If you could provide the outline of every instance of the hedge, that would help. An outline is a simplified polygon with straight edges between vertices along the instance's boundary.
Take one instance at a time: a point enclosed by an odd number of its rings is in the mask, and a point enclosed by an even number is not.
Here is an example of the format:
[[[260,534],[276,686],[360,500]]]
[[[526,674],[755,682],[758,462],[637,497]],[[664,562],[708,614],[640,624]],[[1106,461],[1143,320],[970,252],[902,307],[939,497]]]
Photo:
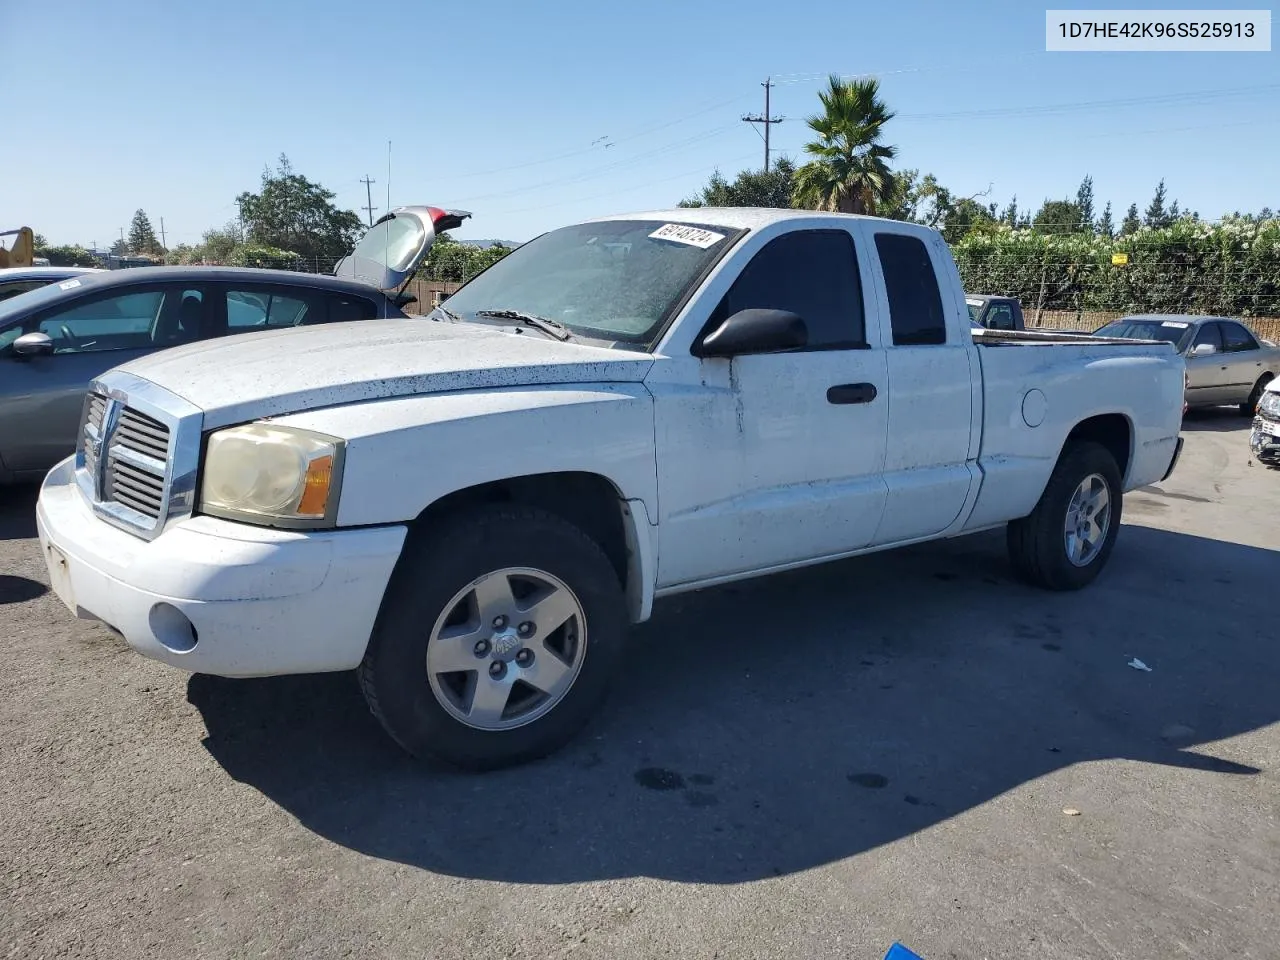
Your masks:
[[[953,247],[956,262],[968,292],[1017,296],[1030,316],[1045,310],[1193,313],[1246,317],[1280,317],[1280,218],[1263,221],[1228,219],[1215,224],[1187,219],[1163,229],[1142,228],[1132,235],[1113,239],[1089,234],[1052,235],[1004,227],[970,234]],[[1112,254],[1128,254],[1128,265],[1113,265]]]

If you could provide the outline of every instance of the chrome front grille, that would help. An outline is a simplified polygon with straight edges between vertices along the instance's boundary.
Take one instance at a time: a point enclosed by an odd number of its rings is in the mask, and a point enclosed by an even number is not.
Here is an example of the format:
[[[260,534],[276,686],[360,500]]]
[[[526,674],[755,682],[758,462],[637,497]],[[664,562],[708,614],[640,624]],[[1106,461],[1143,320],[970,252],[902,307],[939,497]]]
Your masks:
[[[163,423],[125,406],[121,411],[107,445],[107,461],[102,483],[102,498],[104,502],[116,502],[136,511],[152,521],[157,521],[163,511],[170,431]]]
[[[77,481],[97,514],[107,521],[146,538],[157,536],[167,521],[192,513],[202,415],[183,399],[129,374],[112,372],[92,384],[85,401],[76,464]]]

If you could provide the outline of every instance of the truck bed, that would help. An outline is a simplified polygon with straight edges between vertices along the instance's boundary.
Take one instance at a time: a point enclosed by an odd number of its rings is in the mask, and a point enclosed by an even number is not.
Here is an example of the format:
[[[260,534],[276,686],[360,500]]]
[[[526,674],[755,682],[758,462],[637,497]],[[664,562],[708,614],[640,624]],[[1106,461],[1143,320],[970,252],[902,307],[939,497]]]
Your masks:
[[[1151,346],[1159,341],[1140,340],[1125,338],[1103,337],[1086,334],[1077,334],[1064,331],[1038,330],[1010,331],[987,329],[974,329],[972,333],[975,343],[982,346],[1003,346],[1037,344],[1084,344],[1134,346]]]

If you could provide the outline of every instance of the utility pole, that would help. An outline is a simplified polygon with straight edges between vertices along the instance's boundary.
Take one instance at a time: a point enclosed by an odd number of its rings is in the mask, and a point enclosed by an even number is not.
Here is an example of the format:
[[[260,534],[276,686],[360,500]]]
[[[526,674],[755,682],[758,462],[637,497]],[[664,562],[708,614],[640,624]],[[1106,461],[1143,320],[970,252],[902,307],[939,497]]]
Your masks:
[[[362,182],[366,185],[367,199],[367,206],[361,209],[367,210],[369,226],[372,227],[373,223],[372,213],[378,208],[372,207],[371,192],[371,185],[377,182],[369,178],[367,174],[365,178],[358,182]]]
[[[162,248],[167,249],[166,235],[165,234],[164,218],[160,217],[161,244]]]
[[[770,166],[770,129],[772,125],[783,122],[784,117],[773,117],[770,112],[770,93],[772,85],[771,78],[767,78],[767,80],[761,84],[765,91],[765,109],[763,114],[749,114],[742,117],[742,121],[754,124],[762,124],[764,128],[763,136],[765,149],[764,164],[764,171],[768,173]]]

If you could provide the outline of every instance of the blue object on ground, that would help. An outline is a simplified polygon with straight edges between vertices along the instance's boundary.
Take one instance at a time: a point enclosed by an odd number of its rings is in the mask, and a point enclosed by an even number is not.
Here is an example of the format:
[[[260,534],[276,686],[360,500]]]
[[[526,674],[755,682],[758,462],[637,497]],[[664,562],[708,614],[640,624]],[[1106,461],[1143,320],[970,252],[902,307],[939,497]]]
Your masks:
[[[901,944],[896,941],[890,948],[888,952],[885,956],[884,960],[923,960],[919,956]]]

